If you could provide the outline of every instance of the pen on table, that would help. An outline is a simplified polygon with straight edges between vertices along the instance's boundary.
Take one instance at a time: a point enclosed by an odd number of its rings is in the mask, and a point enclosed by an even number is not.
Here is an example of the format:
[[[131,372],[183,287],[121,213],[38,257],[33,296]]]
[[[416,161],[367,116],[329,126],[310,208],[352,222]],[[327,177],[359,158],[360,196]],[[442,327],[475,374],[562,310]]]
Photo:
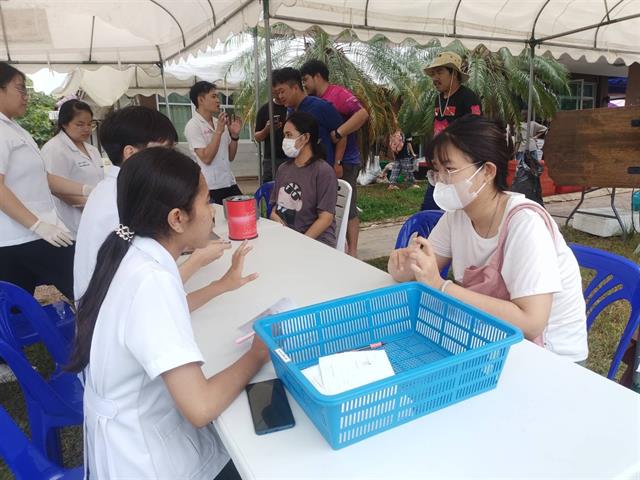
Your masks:
[[[380,341],[378,342],[372,343],[355,349],[349,350],[346,351],[358,351],[373,350],[381,347],[385,344],[384,343]]]
[[[246,341],[252,339],[255,334],[255,332],[250,332],[250,333],[240,337],[235,340],[236,345],[237,344],[240,344]]]

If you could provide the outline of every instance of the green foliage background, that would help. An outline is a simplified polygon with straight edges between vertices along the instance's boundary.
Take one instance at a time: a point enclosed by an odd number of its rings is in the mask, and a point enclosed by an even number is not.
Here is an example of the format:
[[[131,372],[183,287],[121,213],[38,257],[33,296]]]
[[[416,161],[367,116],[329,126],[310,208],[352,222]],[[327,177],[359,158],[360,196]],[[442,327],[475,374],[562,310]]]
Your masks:
[[[26,113],[23,117],[17,119],[17,122],[32,135],[38,146],[42,147],[55,133],[56,128],[54,123],[49,120],[48,112],[55,109],[56,98],[40,92],[36,92],[31,89],[31,81],[26,82],[30,92],[29,104]]]

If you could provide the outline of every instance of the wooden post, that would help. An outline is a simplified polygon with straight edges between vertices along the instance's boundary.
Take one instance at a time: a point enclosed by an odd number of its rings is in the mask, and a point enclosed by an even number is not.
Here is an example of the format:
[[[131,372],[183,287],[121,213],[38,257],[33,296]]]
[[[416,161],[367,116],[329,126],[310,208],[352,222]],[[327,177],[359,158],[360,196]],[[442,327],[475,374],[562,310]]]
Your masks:
[[[627,83],[625,99],[625,106],[640,105],[640,63],[635,62],[629,66]]]

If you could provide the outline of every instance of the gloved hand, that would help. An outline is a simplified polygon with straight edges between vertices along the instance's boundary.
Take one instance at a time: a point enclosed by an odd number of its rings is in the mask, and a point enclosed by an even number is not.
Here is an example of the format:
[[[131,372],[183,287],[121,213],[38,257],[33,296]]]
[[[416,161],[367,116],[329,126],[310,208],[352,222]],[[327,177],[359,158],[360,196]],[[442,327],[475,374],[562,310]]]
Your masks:
[[[84,197],[88,197],[93,189],[94,189],[94,186],[88,184],[84,184],[82,187],[82,194]]]
[[[35,233],[50,244],[56,247],[62,247],[71,246],[74,240],[69,231],[64,225],[60,226],[45,222],[39,219],[29,229]]]

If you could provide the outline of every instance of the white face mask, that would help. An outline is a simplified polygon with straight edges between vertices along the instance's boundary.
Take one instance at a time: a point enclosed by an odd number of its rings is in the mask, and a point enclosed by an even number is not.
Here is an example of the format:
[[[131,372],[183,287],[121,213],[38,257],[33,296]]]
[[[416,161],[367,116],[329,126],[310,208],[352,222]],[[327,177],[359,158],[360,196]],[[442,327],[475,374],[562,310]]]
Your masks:
[[[475,199],[487,183],[486,181],[481,185],[479,189],[474,192],[471,191],[472,185],[472,179],[481,171],[485,164],[470,177],[454,184],[446,184],[442,182],[436,183],[433,194],[434,200],[441,209],[448,212],[451,212],[465,208],[468,205]]]
[[[303,135],[300,135],[294,139],[295,138],[284,138],[282,143],[282,147],[283,151],[287,157],[291,158],[295,158],[299,155],[301,148],[296,148],[295,144],[298,138],[299,138]]]

